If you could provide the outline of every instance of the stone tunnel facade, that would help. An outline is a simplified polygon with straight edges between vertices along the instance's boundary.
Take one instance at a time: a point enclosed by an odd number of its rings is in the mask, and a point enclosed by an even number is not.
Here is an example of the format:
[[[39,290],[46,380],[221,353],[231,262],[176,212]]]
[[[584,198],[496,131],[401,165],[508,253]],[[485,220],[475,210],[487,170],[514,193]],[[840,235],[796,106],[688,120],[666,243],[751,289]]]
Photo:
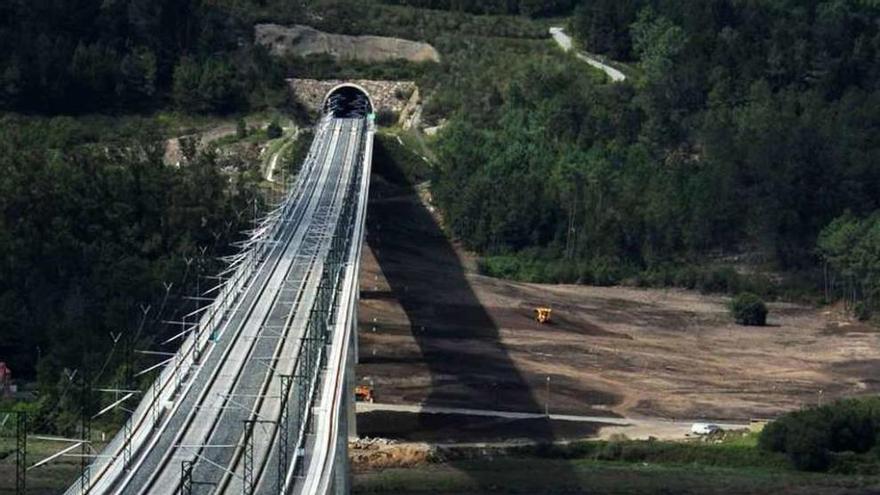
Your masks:
[[[401,116],[406,114],[419,103],[418,87],[413,81],[337,80],[289,79],[288,84],[297,100],[301,103],[311,112],[320,113],[328,92],[342,85],[354,85],[363,88],[368,94],[376,112],[389,111]]]

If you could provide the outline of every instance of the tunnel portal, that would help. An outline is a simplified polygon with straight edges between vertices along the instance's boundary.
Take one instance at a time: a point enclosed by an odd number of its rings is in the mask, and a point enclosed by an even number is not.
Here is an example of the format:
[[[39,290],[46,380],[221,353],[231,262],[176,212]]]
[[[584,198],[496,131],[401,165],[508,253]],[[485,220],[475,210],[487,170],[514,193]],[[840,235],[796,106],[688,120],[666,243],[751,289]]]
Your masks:
[[[374,106],[371,98],[365,89],[355,84],[342,84],[330,90],[324,100],[323,107],[323,112],[338,118],[362,118],[374,113]]]

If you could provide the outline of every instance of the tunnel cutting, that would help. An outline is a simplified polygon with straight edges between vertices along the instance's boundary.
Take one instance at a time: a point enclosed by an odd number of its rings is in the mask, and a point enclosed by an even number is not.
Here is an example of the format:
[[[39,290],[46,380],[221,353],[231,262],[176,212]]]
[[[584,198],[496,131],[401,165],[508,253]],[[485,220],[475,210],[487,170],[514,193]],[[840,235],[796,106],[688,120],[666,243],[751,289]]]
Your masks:
[[[358,85],[349,83],[343,83],[331,89],[324,98],[323,109],[324,114],[329,114],[339,118],[362,118],[373,114],[375,108],[372,99],[364,88]]]

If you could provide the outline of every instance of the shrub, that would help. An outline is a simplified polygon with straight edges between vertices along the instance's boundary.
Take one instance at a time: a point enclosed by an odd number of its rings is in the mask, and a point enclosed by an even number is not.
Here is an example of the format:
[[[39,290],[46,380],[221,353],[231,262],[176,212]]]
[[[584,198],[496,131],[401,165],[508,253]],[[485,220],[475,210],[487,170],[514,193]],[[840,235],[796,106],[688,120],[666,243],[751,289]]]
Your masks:
[[[243,118],[239,118],[236,123],[236,137],[239,139],[243,139],[247,136],[248,132],[246,123]]]
[[[392,126],[396,124],[399,118],[396,112],[386,108],[383,108],[378,111],[376,115],[376,121],[377,125],[384,127],[388,127]]]
[[[719,268],[714,268],[703,273],[700,279],[697,283],[697,288],[704,293],[734,293],[739,287],[740,283],[740,277],[734,269],[730,267],[721,267]]]
[[[822,424],[809,424],[799,423],[790,428],[786,441],[786,450],[795,468],[807,471],[826,471],[830,465],[829,446],[829,431],[823,428]]]
[[[880,469],[877,455],[880,426],[880,398],[865,398],[838,401],[829,405],[794,412],[782,416],[762,429],[758,444],[762,450],[785,453],[794,467],[801,470],[818,471],[829,470],[842,473],[870,473]]]
[[[283,132],[282,128],[276,120],[271,121],[266,128],[267,136],[270,139],[276,139],[281,137]]]
[[[730,305],[731,312],[736,322],[741,325],[762,326],[766,324],[766,319],[768,311],[766,305],[757,295],[750,293],[742,293],[734,297]]]
[[[860,321],[867,321],[871,319],[872,313],[870,306],[864,302],[860,302],[862,301],[856,303],[853,309],[853,312],[856,318]]]

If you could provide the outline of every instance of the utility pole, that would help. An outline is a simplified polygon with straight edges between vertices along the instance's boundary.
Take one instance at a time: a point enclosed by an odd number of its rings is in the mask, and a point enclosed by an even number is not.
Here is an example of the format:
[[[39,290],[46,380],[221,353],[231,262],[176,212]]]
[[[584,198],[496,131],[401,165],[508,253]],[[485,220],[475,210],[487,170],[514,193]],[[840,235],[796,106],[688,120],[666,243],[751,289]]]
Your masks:
[[[16,495],[23,495],[27,492],[26,481],[27,449],[27,413],[18,411],[16,425]]]
[[[549,417],[549,413],[550,393],[550,383],[551,379],[549,375],[546,378],[546,385],[545,408],[545,416]]]
[[[16,440],[15,455],[15,495],[25,495],[26,491],[27,453],[27,413],[20,411],[4,411],[2,414],[15,417],[14,424]]]
[[[87,365],[84,358],[81,388],[81,464],[81,474],[80,483],[81,493],[88,493],[90,489],[90,477],[89,470],[90,466],[88,461],[91,437],[91,414],[90,410],[91,396],[91,387]]]

